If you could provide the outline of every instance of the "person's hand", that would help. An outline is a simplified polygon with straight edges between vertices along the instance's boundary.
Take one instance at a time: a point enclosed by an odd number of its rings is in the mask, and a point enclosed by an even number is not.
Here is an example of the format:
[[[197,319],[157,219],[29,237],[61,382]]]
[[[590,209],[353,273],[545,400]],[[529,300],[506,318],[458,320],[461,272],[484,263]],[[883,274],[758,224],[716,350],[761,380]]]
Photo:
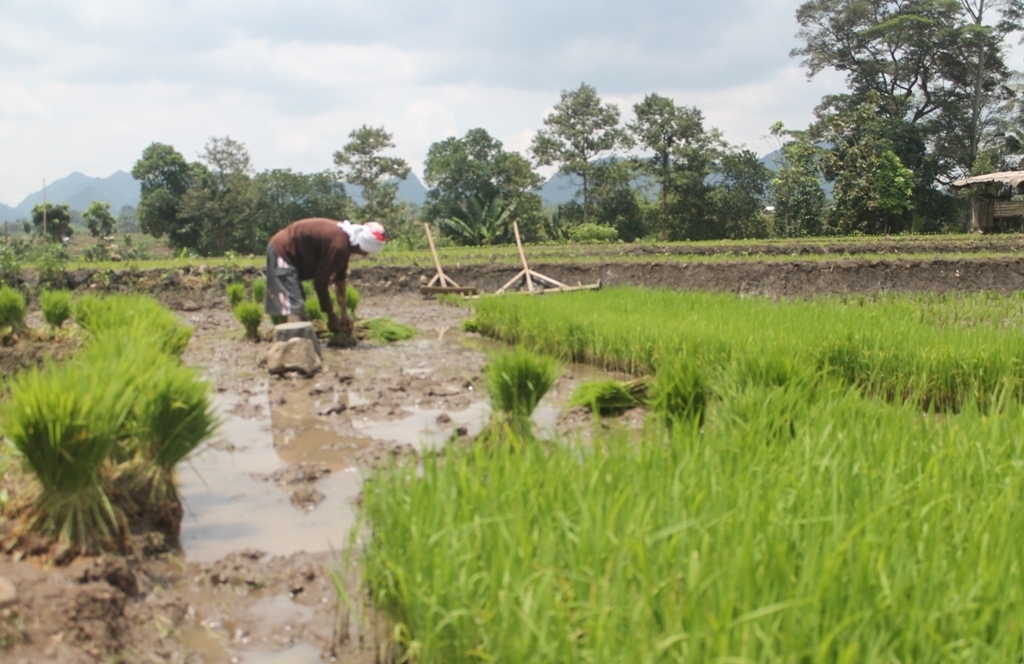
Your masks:
[[[328,326],[329,330],[335,333],[339,333],[343,332],[351,336],[354,327],[352,321],[347,315],[340,317],[337,316],[332,313],[329,317]]]

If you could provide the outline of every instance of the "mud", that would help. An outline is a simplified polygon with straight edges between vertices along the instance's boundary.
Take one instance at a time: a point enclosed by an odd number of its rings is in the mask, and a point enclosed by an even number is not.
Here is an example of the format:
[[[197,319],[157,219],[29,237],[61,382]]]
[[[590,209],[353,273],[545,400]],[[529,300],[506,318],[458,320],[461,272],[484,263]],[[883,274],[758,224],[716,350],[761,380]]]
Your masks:
[[[490,343],[459,330],[469,311],[423,299],[415,291],[426,269],[361,266],[352,270],[353,283],[365,293],[361,317],[388,316],[417,328],[417,337],[394,345],[361,342],[353,349],[324,349],[325,370],[313,378],[269,377],[261,365],[268,344],[244,341],[241,328],[226,309],[219,278],[131,276],[155,284],[152,290],[196,330],[184,361],[201,368],[212,386],[223,422],[219,435],[178,470],[185,511],[181,534],[181,551],[124,557],[81,558],[66,567],[43,567],[38,561],[0,555],[0,574],[15,584],[17,600],[0,608],[0,662],[247,662],[374,661],[379,639],[371,616],[351,616],[337,609],[332,571],[342,568],[338,553],[351,541],[362,477],[375,465],[405,459],[477,432],[490,416],[481,378]],[[633,284],[784,297],[897,290],[908,291],[1012,291],[1024,287],[1024,259],[798,260],[698,263],[669,256],[650,260],[537,263],[533,268],[567,283]],[[589,438],[595,428],[641,427],[643,414],[636,410],[600,421],[584,410],[568,408],[565,403],[576,383],[600,374],[591,368],[570,366],[538,407],[534,422],[541,435]],[[69,354],[77,341],[24,338],[0,351],[3,373],[40,363],[49,353]],[[445,267],[456,280],[492,291],[516,274],[515,266],[487,265]],[[355,578],[349,572],[340,576],[351,597],[361,597]],[[116,280],[109,285],[115,290],[129,287]],[[77,284],[89,289],[91,276]]]

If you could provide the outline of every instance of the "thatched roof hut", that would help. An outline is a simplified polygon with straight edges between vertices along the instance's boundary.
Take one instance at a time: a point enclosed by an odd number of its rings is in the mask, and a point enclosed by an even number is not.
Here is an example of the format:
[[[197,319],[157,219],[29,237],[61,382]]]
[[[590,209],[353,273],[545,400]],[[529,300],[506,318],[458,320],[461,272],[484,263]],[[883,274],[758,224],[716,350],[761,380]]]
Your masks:
[[[1017,231],[1024,230],[1024,200],[1013,200],[1014,194],[1020,194],[1024,188],[1024,171],[1007,171],[959,179],[950,184],[950,190],[956,191],[968,187],[974,188],[975,192],[972,202],[972,224],[973,230],[986,233],[1013,230]]]

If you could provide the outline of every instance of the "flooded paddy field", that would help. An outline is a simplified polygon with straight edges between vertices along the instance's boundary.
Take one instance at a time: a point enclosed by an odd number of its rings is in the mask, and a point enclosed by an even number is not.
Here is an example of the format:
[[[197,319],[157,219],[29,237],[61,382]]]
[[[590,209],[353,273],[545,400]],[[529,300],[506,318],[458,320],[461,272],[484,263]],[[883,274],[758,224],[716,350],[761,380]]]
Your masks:
[[[324,369],[313,378],[268,375],[263,363],[269,344],[244,341],[241,328],[221,301],[178,313],[195,331],[182,360],[200,369],[210,383],[221,422],[217,435],[177,468],[183,511],[179,552],[141,552],[129,557],[82,558],[65,567],[44,567],[28,558],[0,557],[0,575],[15,585],[16,600],[5,609],[20,633],[11,636],[18,643],[0,657],[2,662],[79,662],[296,663],[318,661],[373,662],[376,647],[363,620],[339,618],[336,589],[330,575],[351,538],[364,474],[374,466],[477,434],[491,414],[481,374],[488,354],[497,345],[459,329],[469,310],[439,304],[415,294],[379,294],[365,298],[359,317],[387,316],[418,329],[414,339],[391,344],[363,341],[353,349],[324,348]],[[570,365],[536,411],[534,424],[541,435],[583,436],[593,421],[588,413],[565,405],[576,383],[599,373],[588,367]],[[621,419],[626,427],[639,416],[627,412]],[[359,593],[355,580],[349,579],[350,592]]]

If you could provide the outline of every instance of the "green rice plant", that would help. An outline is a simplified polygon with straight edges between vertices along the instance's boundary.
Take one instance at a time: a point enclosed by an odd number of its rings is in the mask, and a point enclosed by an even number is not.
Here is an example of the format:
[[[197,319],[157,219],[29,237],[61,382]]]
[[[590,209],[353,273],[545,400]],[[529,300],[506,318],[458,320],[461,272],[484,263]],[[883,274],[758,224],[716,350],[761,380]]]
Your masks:
[[[702,424],[711,394],[710,385],[705,371],[691,357],[681,354],[679,356],[663,361],[656,373],[650,389],[650,405],[653,410],[661,414],[667,423],[694,422]]]
[[[226,295],[229,308],[234,309],[234,307],[246,299],[246,292],[245,285],[240,282],[232,282],[227,285],[226,290]]]
[[[356,311],[361,299],[361,294],[355,287],[350,284],[346,284],[345,294],[346,308],[353,319],[356,317]]]
[[[125,357],[104,367],[77,362],[21,372],[11,383],[11,394],[0,410],[3,432],[36,478],[38,489],[19,513],[19,532],[37,534],[73,551],[82,552],[98,547],[120,549],[123,543],[123,514],[109,499],[101,471],[114,446],[116,438],[130,409],[133,395],[126,382],[110,378],[131,373],[136,363]]]
[[[113,295],[105,296],[87,295],[77,299],[73,308],[76,323],[85,329],[95,341],[106,345],[126,347],[140,340],[154,345],[170,355],[178,358],[183,353],[192,335],[192,329],[179,321],[176,316],[151,297],[142,295]]]
[[[371,536],[358,538],[364,574],[376,607],[402,628],[393,637],[420,664],[465,660],[466,652],[484,661],[703,662],[865,661],[967,661],[1016,661],[1024,638],[1024,594],[1015,582],[1024,566],[1024,553],[1016,544],[1023,525],[1024,408],[1010,400],[986,411],[970,405],[951,417],[924,417],[913,404],[888,404],[833,381],[816,390],[802,382],[741,387],[709,404],[708,427],[649,428],[639,440],[623,435],[604,436],[588,446],[454,447],[424,457],[422,466],[379,467],[364,484],[362,515]],[[735,417],[719,418],[713,411],[744,392],[749,397]]]
[[[177,508],[178,498],[173,473],[174,467],[202,443],[214,434],[218,423],[209,398],[208,385],[200,380],[193,369],[169,360],[164,360],[141,381],[137,383],[136,396],[129,417],[127,428],[135,456],[121,471],[122,480],[126,481],[133,495],[143,497],[148,514],[173,512]]]
[[[253,302],[262,303],[264,300],[266,292],[266,281],[262,278],[258,278],[253,281],[251,286]]]
[[[640,404],[639,400],[624,382],[611,379],[596,380],[586,381],[577,386],[569,400],[570,405],[585,407],[596,413],[603,415],[612,415],[619,414]]]
[[[325,322],[327,317],[321,307],[318,298],[314,297],[308,298],[305,302],[305,314],[307,320],[315,322]]]
[[[43,317],[46,323],[55,328],[59,328],[72,316],[72,296],[70,292],[65,290],[43,290],[40,294],[40,305]]]
[[[530,439],[530,418],[538,403],[551,387],[561,372],[561,368],[556,360],[518,346],[514,350],[497,352],[489,357],[485,372],[485,380],[497,422],[509,425],[512,433],[521,439]]]
[[[0,289],[0,329],[5,328],[17,329],[23,326],[26,312],[26,304],[24,296],[18,291],[8,286],[2,286]]]
[[[405,340],[413,337],[416,333],[415,327],[399,323],[388,317],[378,317],[359,322],[359,325],[366,330],[368,338],[379,342],[388,343]]]
[[[233,312],[236,318],[243,326],[245,330],[246,337],[251,340],[256,341],[260,340],[259,328],[263,320],[264,313],[262,304],[250,301],[243,301],[233,308]]]

